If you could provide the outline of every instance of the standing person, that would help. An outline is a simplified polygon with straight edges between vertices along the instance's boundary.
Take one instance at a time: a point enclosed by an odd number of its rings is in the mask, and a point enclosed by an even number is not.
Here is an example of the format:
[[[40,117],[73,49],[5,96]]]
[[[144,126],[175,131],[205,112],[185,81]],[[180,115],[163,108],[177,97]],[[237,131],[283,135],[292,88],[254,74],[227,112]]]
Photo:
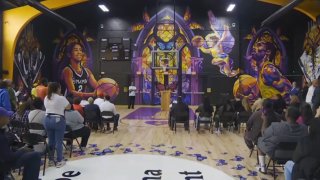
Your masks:
[[[317,109],[320,105],[320,91],[319,80],[316,80],[314,92],[312,98],[312,106],[313,112],[316,112]]]
[[[11,107],[12,111],[16,111],[16,110],[18,107],[17,99],[16,97],[16,93],[13,87],[13,84],[11,80],[7,79],[5,80],[3,80],[7,83],[7,87],[10,99]]]
[[[312,83],[308,89],[305,102],[311,105],[311,107],[313,107],[312,103],[312,99],[314,92],[315,89],[318,83],[318,82],[317,80],[313,80]]]
[[[65,97],[60,95],[61,93],[61,88],[60,84],[54,82],[49,84],[48,89],[48,94],[44,101],[44,105],[46,109],[46,116],[44,121],[44,125],[48,135],[49,143],[49,148],[51,149],[49,157],[49,166],[54,166],[54,150],[56,150],[57,155],[56,166],[57,168],[64,166],[66,162],[63,159],[63,142],[64,134],[66,126],[66,123],[64,115],[64,111],[71,108],[71,105]]]
[[[41,161],[41,157],[39,153],[38,152],[34,152],[28,151],[28,149],[19,150],[15,152],[13,152],[10,148],[8,140],[5,134],[5,130],[4,128],[9,122],[9,117],[12,115],[8,111],[1,107],[0,108],[0,142],[1,146],[0,151],[0,159],[2,163],[6,166],[2,167],[6,169],[1,169],[2,172],[0,174],[0,179],[4,179],[5,178],[3,172],[7,170],[9,172],[12,168],[16,168],[23,167],[23,176],[22,180],[38,180],[39,178],[40,165]]]
[[[6,82],[1,80],[0,83],[0,107],[2,107],[6,109],[8,111],[12,111],[12,109],[10,101],[10,97],[9,93],[7,89],[7,84]]]
[[[300,97],[302,101],[306,102],[306,99],[308,92],[309,87],[307,81],[305,81],[302,88],[301,93],[301,97]]]
[[[35,89],[36,93],[36,97],[38,97],[42,99],[42,101],[44,100],[48,93],[48,89],[47,84],[48,86],[48,80],[46,78],[42,78],[40,81],[40,83]]]
[[[136,86],[135,88],[133,81],[129,87],[129,103],[128,108],[129,110],[131,106],[133,110],[134,108],[135,100],[136,90]]]
[[[298,89],[297,84],[294,80],[294,82],[292,82],[292,88],[290,92],[290,95],[294,95],[298,96],[299,94],[299,87]]]

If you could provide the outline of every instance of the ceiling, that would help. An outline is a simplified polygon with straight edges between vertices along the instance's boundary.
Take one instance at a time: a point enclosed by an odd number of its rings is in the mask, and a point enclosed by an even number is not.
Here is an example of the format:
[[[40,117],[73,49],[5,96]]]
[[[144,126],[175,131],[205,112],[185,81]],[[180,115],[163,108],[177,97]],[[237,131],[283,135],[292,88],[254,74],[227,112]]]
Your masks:
[[[320,0],[303,0],[299,5],[295,7],[295,9],[305,14],[315,21],[316,19],[320,14]],[[259,0],[259,1],[267,3],[271,3],[272,4],[284,6],[293,0]]]

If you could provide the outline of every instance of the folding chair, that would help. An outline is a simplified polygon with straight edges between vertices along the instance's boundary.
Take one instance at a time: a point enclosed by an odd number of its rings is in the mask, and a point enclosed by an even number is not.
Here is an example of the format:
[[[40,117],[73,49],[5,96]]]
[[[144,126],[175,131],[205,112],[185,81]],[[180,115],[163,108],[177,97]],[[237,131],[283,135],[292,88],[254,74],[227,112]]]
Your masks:
[[[272,166],[273,170],[273,176],[275,180],[276,178],[276,172],[275,168],[278,167],[283,167],[286,162],[290,160],[292,160],[293,154],[297,145],[297,141],[293,141],[289,142],[283,141],[278,144],[274,152],[271,156],[267,166],[267,170],[272,160],[273,164]]]
[[[82,151],[82,148],[77,138],[77,137],[74,136],[73,131],[69,125],[67,125],[66,128],[65,132],[66,130],[67,134],[71,134],[71,137],[67,137],[65,136],[63,140],[67,142],[70,142],[71,144],[70,150],[70,154],[69,156],[70,158],[72,157],[73,147],[73,143],[75,139],[76,141],[76,142],[78,145],[81,151]],[[67,149],[67,146],[64,144],[63,144],[66,149]]]
[[[38,152],[43,154],[41,155],[44,155],[43,173],[43,177],[45,174],[45,170],[46,166],[47,158],[49,151],[48,145],[46,139],[47,138],[38,134],[33,133],[30,133],[26,134],[22,137],[25,143],[31,146],[39,145],[40,144],[44,144],[45,148],[43,152]]]
[[[101,112],[101,119],[103,126],[103,132],[105,132],[105,128],[104,124],[107,123],[114,123],[115,121],[115,116],[113,112],[109,111],[105,111]],[[114,134],[114,129],[113,127],[112,133]],[[110,117],[108,118],[103,118],[105,117]]]

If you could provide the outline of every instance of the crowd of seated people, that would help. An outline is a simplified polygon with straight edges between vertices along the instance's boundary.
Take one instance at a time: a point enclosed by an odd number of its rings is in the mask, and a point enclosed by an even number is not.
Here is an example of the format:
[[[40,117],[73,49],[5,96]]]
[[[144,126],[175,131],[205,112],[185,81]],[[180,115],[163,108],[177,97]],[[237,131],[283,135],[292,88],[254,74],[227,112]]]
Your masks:
[[[102,119],[107,117],[102,117],[101,113],[105,111],[109,111],[113,113],[114,117],[114,125],[113,129],[117,130],[120,115],[116,111],[115,105],[110,100],[110,96],[100,97],[95,100],[91,96],[88,100],[75,97],[65,97],[61,95],[61,88],[59,84],[54,82],[47,84],[40,84],[37,93],[24,95],[20,98],[16,97],[16,108],[11,108],[10,97],[6,81],[0,81],[0,139],[2,146],[0,154],[1,158],[0,165],[6,164],[6,171],[0,171],[0,179],[5,176],[12,168],[24,167],[23,179],[38,179],[40,165],[40,153],[37,153],[34,148],[21,141],[23,150],[13,151],[11,140],[7,134],[11,134],[12,128],[11,122],[15,121],[23,124],[26,129],[25,133],[37,134],[48,139],[48,146],[50,150],[48,166],[54,166],[59,168],[67,164],[63,155],[63,140],[68,139],[82,138],[79,149],[85,151],[91,134],[91,129],[97,130],[103,128]],[[43,130],[29,128],[29,123],[42,125]],[[71,142],[67,142],[67,150],[72,146]],[[110,130],[110,126],[108,122],[106,130]],[[23,134],[17,134],[20,135],[19,140],[23,139]],[[72,131],[66,131],[67,126]],[[90,125],[91,121],[96,123]],[[43,98],[43,93],[46,96]]]

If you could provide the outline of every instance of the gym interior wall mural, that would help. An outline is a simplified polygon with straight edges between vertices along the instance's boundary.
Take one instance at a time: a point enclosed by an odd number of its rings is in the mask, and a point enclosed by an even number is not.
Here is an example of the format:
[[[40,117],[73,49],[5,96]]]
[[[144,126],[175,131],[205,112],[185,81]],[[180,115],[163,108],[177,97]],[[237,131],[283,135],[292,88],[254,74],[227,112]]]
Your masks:
[[[280,94],[287,100],[289,100],[289,93],[292,87],[290,82],[283,74],[287,73],[287,61],[286,50],[284,45],[282,41],[288,40],[285,36],[281,35],[279,30],[277,34],[269,28],[262,28],[257,31],[253,28],[252,30],[252,34],[247,35],[244,39],[246,40],[250,40],[248,47],[247,46],[246,56],[243,62],[243,72],[238,78],[234,85],[233,93],[236,98],[242,99],[243,97],[247,97],[252,103],[260,97],[265,98],[273,98],[275,95]]]
[[[204,26],[192,21],[189,7],[182,16],[169,8],[164,8],[151,18],[146,11],[143,15],[144,22],[136,24],[132,26],[132,32],[141,31],[135,44],[137,49],[133,52],[132,71],[137,73],[135,80],[137,86],[142,87],[142,104],[160,104],[160,91],[165,90],[164,76],[165,70],[161,66],[174,67],[179,63],[176,59],[173,51],[177,51],[179,55],[178,59],[182,61],[182,76],[181,74],[183,101],[189,104],[198,104],[202,98],[202,94],[197,94],[197,92],[203,91],[201,82],[199,77],[202,72],[205,59],[200,52],[210,55],[210,61],[213,66],[218,66],[221,74],[231,78],[238,74],[238,70],[233,67],[233,61],[229,54],[232,50],[235,43],[235,39],[229,30],[229,27],[213,15],[212,11],[208,12],[210,32],[208,35],[208,30],[204,30]],[[175,100],[178,90],[178,80],[179,76],[176,68],[168,69],[169,78],[168,89],[172,90],[172,99]],[[200,34],[195,36],[193,30],[197,30]],[[164,57],[165,61],[161,61],[162,56]],[[162,51],[170,51],[167,53]]]
[[[42,46],[39,41],[37,36],[34,34],[33,24],[28,24],[25,28],[21,33],[16,46],[15,51],[14,62],[13,83],[14,85],[25,92],[31,91],[33,84],[37,82],[42,76],[41,72],[45,59],[46,61],[46,56],[42,50]]]
[[[94,40],[91,38],[86,36],[87,33],[82,33],[76,30],[67,33],[61,38],[56,47],[53,58],[54,60],[55,74],[57,75],[55,80],[59,82],[63,85],[63,91],[66,96],[71,97],[78,96],[84,98],[92,97],[96,95],[99,96],[105,96],[107,93],[113,101],[119,93],[119,87],[117,83],[113,79],[109,78],[103,78],[98,80],[97,81],[92,72],[93,66],[93,59],[91,47],[89,42]]]
[[[306,34],[303,47],[304,51],[300,58],[299,63],[301,69],[304,74],[306,81],[309,83],[314,80],[318,78],[320,74],[320,23],[315,23],[311,25],[310,26],[308,31]]]

